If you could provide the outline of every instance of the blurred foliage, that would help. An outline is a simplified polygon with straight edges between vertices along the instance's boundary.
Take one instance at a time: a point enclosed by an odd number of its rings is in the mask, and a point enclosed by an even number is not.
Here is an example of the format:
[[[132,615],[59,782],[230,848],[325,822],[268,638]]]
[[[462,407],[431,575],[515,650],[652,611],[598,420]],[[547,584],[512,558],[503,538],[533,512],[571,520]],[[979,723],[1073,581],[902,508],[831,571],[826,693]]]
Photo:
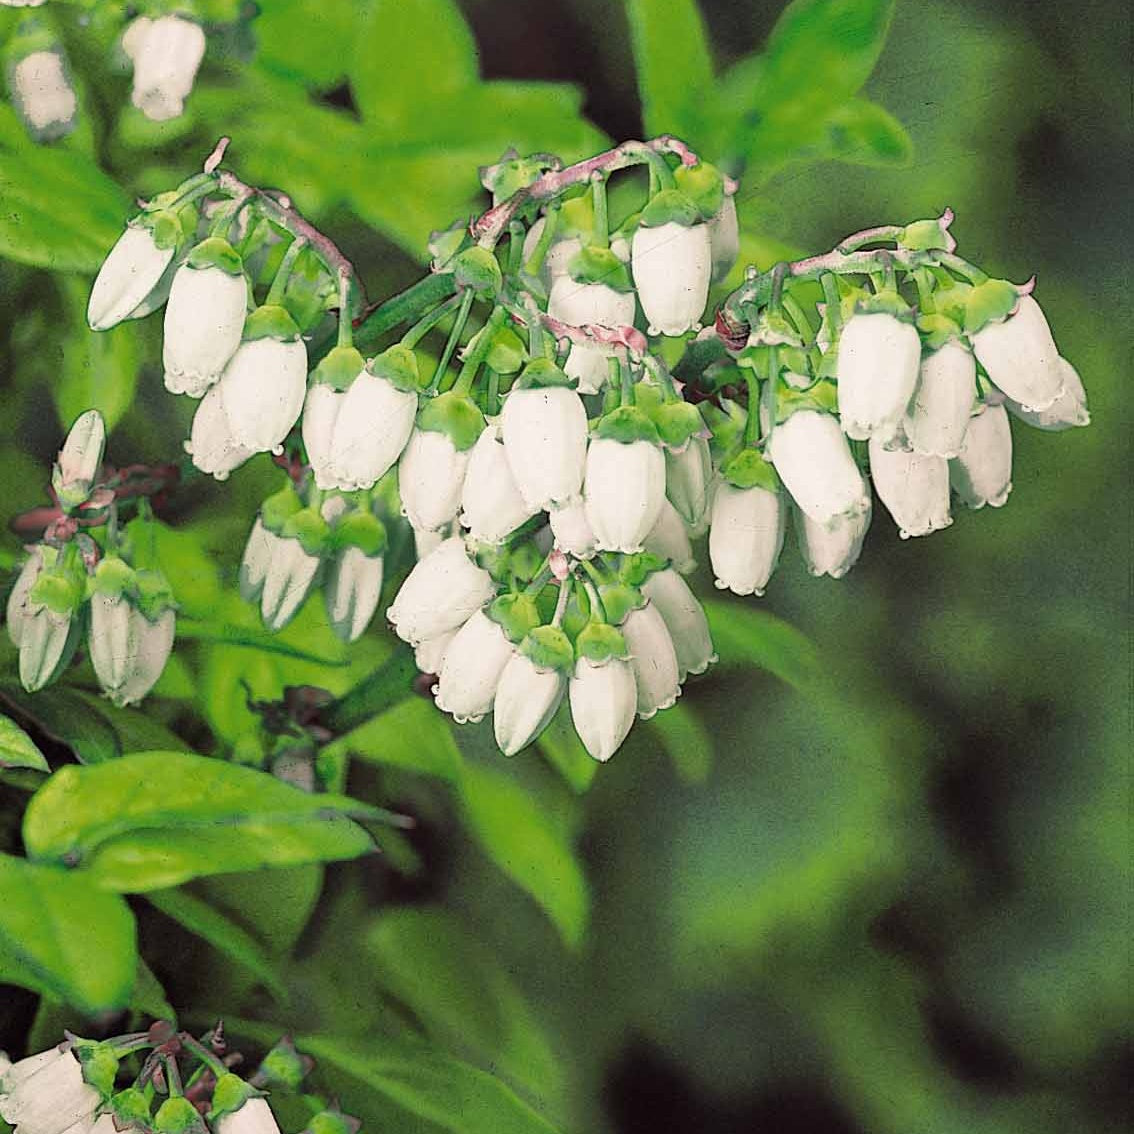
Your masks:
[[[353,256],[374,297],[412,280],[431,230],[478,209],[477,169],[511,146],[580,158],[611,137],[674,131],[739,174],[744,255],[764,267],[789,251],[824,249],[856,227],[957,210],[955,230],[971,257],[1016,280],[1033,274],[1059,344],[1084,375],[1094,424],[1059,437],[1017,430],[1015,492],[1005,510],[964,515],[930,540],[900,541],[880,515],[861,562],[845,581],[814,580],[787,554],[765,600],[711,604],[721,665],[599,770],[566,727],[549,729],[535,751],[505,763],[481,725],[454,733],[423,699],[406,701],[321,752],[316,771],[323,786],[413,815],[413,831],[372,828],[385,854],[323,865],[355,828],[329,825],[298,865],[282,865],[295,838],[249,813],[225,833],[234,845],[194,858],[176,832],[193,803],[180,800],[107,836],[98,818],[117,806],[111,778],[141,750],[263,758],[250,699],[278,699],[284,685],[313,684],[341,694],[388,657],[389,640],[376,630],[347,652],[313,604],[271,641],[232,585],[250,518],[279,475],[260,457],[224,486],[193,480],[169,507],[155,552],[181,603],[178,655],[142,712],[99,702],[87,662],[62,686],[29,698],[14,683],[13,650],[0,645],[0,812],[0,967],[14,985],[0,994],[0,1044],[14,1053],[53,1042],[60,1028],[105,1030],[109,1005],[177,1014],[195,1029],[223,1011],[235,1041],[258,1053],[290,1028],[319,1060],[321,1080],[376,1131],[690,1130],[1001,1134],[1121,1130],[1130,1119],[1130,786],[1128,410],[1118,391],[1129,358],[1129,10],[1108,0],[1080,9],[1052,2],[799,0],[791,5],[720,0],[578,0],[540,6],[462,0],[271,0],[251,23],[218,26],[184,118],[155,125],[129,105],[127,76],[112,65],[120,18],[59,19],[82,102],[79,129],[61,144],[33,146],[9,107],[0,103],[0,465],[7,515],[38,504],[63,423],[90,404],[107,414],[116,453],[162,461],[177,453],[192,409],[162,392],[155,318],[95,337],[81,319],[88,281],[135,198],[190,175],[222,133],[246,179],[280,185]],[[99,890],[37,860],[157,828],[184,860],[177,874]],[[82,781],[84,799],[51,817],[66,837],[18,821],[45,772],[37,753]],[[388,596],[408,562],[391,555]]]

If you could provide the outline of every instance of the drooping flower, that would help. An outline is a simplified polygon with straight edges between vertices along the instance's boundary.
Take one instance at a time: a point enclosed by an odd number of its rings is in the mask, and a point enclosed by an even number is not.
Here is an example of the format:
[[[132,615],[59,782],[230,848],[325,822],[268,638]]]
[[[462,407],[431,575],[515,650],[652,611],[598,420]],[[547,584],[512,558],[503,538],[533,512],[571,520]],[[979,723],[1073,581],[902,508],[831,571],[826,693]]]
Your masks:
[[[693,534],[700,534],[708,517],[713,489],[713,469],[708,441],[703,437],[695,436],[689,438],[685,446],[676,450],[669,447],[665,448],[666,476],[666,494]]]
[[[939,349],[924,354],[921,361],[918,382],[903,425],[904,432],[914,452],[951,459],[959,451],[967,428],[975,393],[975,362],[971,353],[955,340],[951,340]]]
[[[471,537],[480,542],[498,544],[536,512],[523,499],[510,468],[497,425],[493,422],[482,432],[471,452],[461,493],[461,523],[468,528]]]
[[[479,720],[490,711],[505,667],[515,653],[515,647],[506,635],[502,626],[482,610],[477,610],[457,632],[447,648],[435,692],[438,707],[449,713],[460,723]]]
[[[122,48],[134,64],[132,104],[154,121],[165,121],[181,115],[205,52],[206,40],[202,28],[192,21],[175,15],[154,18],[140,17],[134,20],[123,35]]]
[[[194,416],[189,439],[184,445],[186,452],[191,455],[194,466],[221,481],[226,480],[233,471],[254,455],[254,450],[239,443],[236,439],[226,412],[219,386],[214,385],[201,400]]]
[[[348,643],[358,639],[370,623],[378,605],[382,586],[384,566],[382,554],[367,554],[361,547],[349,546],[340,551],[328,565],[324,588],[325,603],[330,623],[337,636]]]
[[[593,558],[597,551],[595,534],[587,517],[585,506],[581,500],[560,508],[552,508],[549,513],[549,520],[555,546],[565,553],[582,560]]]
[[[53,469],[52,487],[63,508],[76,507],[86,501],[90,494],[102,462],[105,444],[105,422],[98,410],[88,410],[79,416],[72,425]]]
[[[655,524],[643,539],[643,547],[645,551],[662,559],[669,560],[674,569],[684,575],[695,569],[696,563],[686,525],[669,499],[663,499]]]
[[[712,266],[711,229],[702,222],[699,209],[677,190],[665,190],[655,196],[646,207],[632,241],[632,271],[640,302],[652,334],[679,335],[691,329],[700,319],[706,304]]]
[[[1063,393],[1045,410],[1028,410],[1018,403],[1009,398],[1005,404],[1010,413],[1027,424],[1045,431],[1060,431],[1070,428],[1090,425],[1090,415],[1087,405],[1086,393],[1081,379],[1074,366],[1065,359],[1060,358],[1059,365],[1064,384]]]
[[[239,577],[241,593],[247,602],[259,602],[263,623],[273,632],[278,632],[295,616],[313,586],[320,564],[320,555],[306,546],[297,534],[280,534],[270,529],[259,516],[250,533],[242,560]],[[282,533],[294,533],[298,526],[293,522],[300,512],[295,512],[282,527]],[[318,522],[304,509],[304,518]]]
[[[17,1062],[0,1076],[0,1117],[19,1129],[19,1134],[61,1134],[77,1124],[93,1124],[95,1113],[103,1100],[101,1092],[84,1080],[82,1064],[68,1043]]]
[[[416,666],[422,673],[439,675],[449,646],[456,634],[456,630],[452,630],[420,642],[414,648]]]
[[[995,384],[1003,393],[1029,411],[1047,410],[1063,393],[1067,374],[1060,365],[1060,356],[1042,309],[1031,295],[1022,295],[1015,312],[998,321],[990,322],[972,336],[974,354]]]
[[[795,512],[795,525],[800,551],[810,574],[816,577],[827,575],[836,579],[842,579],[858,560],[871,519],[872,509],[868,496],[866,509],[853,514],[839,516],[828,525],[819,524],[800,509]]]
[[[717,587],[730,590],[739,595],[762,594],[776,566],[783,544],[786,527],[786,506],[781,492],[761,486],[741,488],[722,482],[715,492],[709,535],[709,553]]]
[[[876,493],[898,525],[901,537],[922,536],[951,525],[949,475],[948,461],[944,457],[924,454],[898,447],[889,448],[877,438],[872,438],[869,444],[870,471]]]
[[[641,719],[648,719],[658,712],[673,705],[680,693],[680,669],[675,646],[663,616],[655,605],[647,600],[643,605],[630,611],[619,627],[629,651],[629,659],[635,682],[638,714]]]
[[[154,611],[152,619],[124,594],[96,592],[90,599],[89,653],[96,676],[105,695],[116,705],[125,706],[142,700],[161,676],[172,650],[175,634],[175,613],[171,607]]]
[[[712,253],[712,282],[718,283],[726,277],[736,262],[740,251],[738,218],[734,194],[726,193],[720,208],[708,222]]]
[[[493,708],[494,733],[497,745],[506,756],[512,756],[537,738],[555,714],[563,697],[574,656],[572,646],[563,631],[554,626],[540,626],[530,631],[504,667],[497,688]]]
[[[861,440],[878,435],[884,442],[892,438],[901,424],[917,382],[921,346],[916,327],[887,312],[854,314],[843,327],[838,346],[838,405],[843,428],[850,438]]]
[[[47,546],[37,546],[24,566],[8,599],[7,620],[9,637],[19,650],[19,674],[21,683],[28,692],[35,692],[52,682],[70,662],[80,634],[81,622],[79,615],[84,599],[85,580],[77,563],[66,554]]]
[[[679,680],[683,682],[688,674],[701,674],[716,658],[704,609],[682,577],[670,567],[650,574],[641,587],[642,591],[661,616],[670,635],[677,659]]]
[[[617,290],[603,282],[577,282],[568,273],[556,279],[551,288],[547,314],[571,326],[592,325],[611,328],[633,325],[636,307],[634,292]],[[610,351],[600,345],[576,342],[572,344],[564,369],[568,376],[578,380],[578,393],[589,394],[598,392],[606,384]]]
[[[31,133],[37,140],[47,141],[62,137],[73,129],[77,117],[78,101],[69,77],[65,59],[61,50],[53,45],[47,49],[30,51],[10,65],[8,81],[13,103]]]
[[[105,331],[133,315],[160,283],[175,254],[177,241],[163,241],[159,243],[153,226],[143,217],[137,218],[128,225],[106,257],[93,284],[88,304],[87,319],[92,330]]]
[[[630,663],[622,658],[610,656],[598,663],[581,656],[577,661],[568,686],[568,693],[573,724],[584,746],[593,758],[602,762],[608,761],[625,739],[634,721],[638,705],[636,682]]]
[[[951,486],[963,503],[974,510],[986,506],[999,507],[1006,503],[1012,488],[1012,438],[1008,415],[1003,405],[987,405],[982,411],[971,418],[960,454],[948,464]]]

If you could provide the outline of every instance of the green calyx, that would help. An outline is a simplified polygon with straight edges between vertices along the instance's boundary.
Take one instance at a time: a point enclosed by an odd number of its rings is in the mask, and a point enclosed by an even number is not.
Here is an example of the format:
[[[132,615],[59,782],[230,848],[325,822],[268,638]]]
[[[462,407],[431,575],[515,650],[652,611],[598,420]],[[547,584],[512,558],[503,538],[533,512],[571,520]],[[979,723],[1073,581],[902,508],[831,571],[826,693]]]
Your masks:
[[[212,1106],[209,1115],[210,1122],[223,1116],[238,1111],[250,1098],[259,1097],[259,1093],[236,1074],[229,1073],[220,1076],[213,1091]]]
[[[168,580],[160,571],[143,570],[136,573],[136,595],[135,604],[138,610],[151,622],[155,621],[168,610],[176,608],[176,602]]]
[[[691,198],[679,189],[664,189],[657,193],[642,210],[640,222],[643,227],[658,227],[673,222],[683,227],[691,227],[703,220],[701,211]]]
[[[81,576],[69,569],[65,563],[60,563],[57,567],[41,570],[28,595],[31,604],[42,604],[54,613],[60,615],[72,615],[78,610],[85,596],[85,583]]]
[[[721,470],[721,475],[726,482],[739,489],[761,488],[773,492],[778,492],[779,487],[778,478],[771,464],[755,448],[744,448],[724,464]]]
[[[574,387],[576,380],[570,377],[549,358],[535,358],[526,365],[516,381],[515,389],[535,388]]]
[[[544,172],[552,167],[550,160],[544,156],[506,158],[493,166],[483,169],[481,179],[483,185],[493,196],[496,201],[505,200],[520,190],[532,185]]]
[[[694,437],[704,435],[706,431],[706,425],[697,407],[687,402],[678,401],[659,404],[650,414],[661,443],[673,449],[681,449]]]
[[[387,380],[398,389],[407,392],[418,392],[421,388],[421,380],[416,353],[411,348],[398,342],[370,360],[366,367],[372,375]]]
[[[578,657],[595,664],[602,664],[612,659],[625,659],[630,656],[624,636],[610,623],[590,621],[580,632],[576,639],[575,648]]]
[[[186,260],[188,266],[195,269],[216,268],[232,276],[240,276],[243,272],[243,259],[228,241],[220,237],[209,237],[196,246],[189,254]]]
[[[110,1108],[120,1126],[136,1125],[144,1128],[148,1127],[151,1117],[151,1105],[144,1092],[137,1088],[131,1087],[114,1094],[109,1101]]]
[[[266,498],[261,504],[260,518],[265,528],[274,533],[279,534],[290,517],[302,509],[303,504],[290,479],[279,491]]]
[[[493,297],[498,294],[503,284],[503,277],[499,263],[494,255],[486,249],[478,246],[474,246],[466,249],[457,255],[453,263],[454,278],[458,288],[470,288],[480,296]]]
[[[145,214],[141,221],[150,231],[154,242],[157,247],[164,250],[176,249],[186,236],[180,214],[169,210],[161,210],[156,212]]]
[[[296,512],[286,519],[280,534],[284,538],[293,538],[298,540],[305,552],[311,555],[320,555],[329,542],[330,530],[329,526],[318,510],[308,506]]]
[[[265,304],[252,312],[246,319],[243,334],[243,341],[249,342],[267,338],[275,339],[282,342],[297,341],[300,337],[300,329],[285,307],[273,304]]]
[[[521,642],[520,653],[529,659],[537,668],[555,670],[569,675],[574,663],[574,650],[569,639],[562,629],[551,625],[543,625],[533,628]]]
[[[570,261],[568,267],[569,274],[575,282],[583,284],[602,284],[618,292],[623,293],[633,291],[634,287],[628,268],[611,249],[585,245]]]
[[[299,1052],[290,1038],[285,1036],[267,1053],[257,1069],[257,1078],[270,1086],[282,1086],[294,1091],[298,1089],[312,1066],[312,1060]]]
[[[349,1119],[340,1112],[336,1111],[325,1110],[314,1116],[309,1123],[304,1134],[356,1134],[359,1127],[357,1120]]]
[[[75,1045],[74,1052],[81,1064],[83,1080],[101,1093],[105,1099],[113,1093],[115,1080],[119,1067],[119,1059],[112,1046],[106,1043],[93,1043],[80,1042]]]
[[[653,574],[665,568],[669,564],[668,560],[648,552],[642,552],[624,556],[619,569],[619,578],[630,587],[638,588]]]
[[[906,226],[897,239],[899,246],[912,251],[942,250],[951,252],[955,246],[954,239],[938,219],[927,219],[913,222]]]
[[[205,1128],[200,1115],[194,1106],[185,1097],[172,1097],[163,1102],[152,1122],[153,1129],[160,1134],[200,1134]]]
[[[708,220],[717,214],[723,206],[725,197],[724,180],[720,171],[713,165],[703,161],[694,166],[681,165],[673,171],[676,188],[687,196],[698,208],[703,219]]]
[[[629,613],[645,605],[646,599],[636,586],[621,581],[615,583],[605,584],[599,587],[600,596],[607,620],[614,626],[621,624]]]
[[[577,195],[561,199],[560,214],[557,229],[557,237],[564,238],[575,236],[581,237],[584,241],[589,239],[594,230],[594,218],[593,197],[588,188],[579,188]]]
[[[967,334],[974,334],[990,323],[1004,320],[1014,311],[1019,301],[1019,289],[1009,281],[1001,279],[990,279],[973,287],[966,296],[964,314],[964,329]]]
[[[887,314],[906,322],[913,320],[913,311],[908,302],[893,288],[882,288],[878,292],[860,297],[854,307],[854,313],[862,315],[879,314]]]
[[[135,573],[133,568],[117,555],[109,554],[100,561],[89,581],[88,589],[91,594],[99,594],[116,597],[133,590],[135,583]]]
[[[625,444],[643,441],[659,445],[661,441],[657,427],[646,412],[637,406],[625,405],[618,407],[603,415],[595,425],[592,434],[593,438],[612,440]]]
[[[485,357],[485,365],[503,376],[518,373],[523,365],[525,354],[524,342],[509,326],[492,329],[492,338]],[[488,329],[487,325],[478,335]]]
[[[472,448],[485,428],[485,419],[483,413],[467,395],[452,390],[437,396],[426,403],[418,413],[417,426],[421,431],[442,433],[448,437],[457,451],[463,452]]]
[[[775,396],[776,411],[775,423],[780,424],[794,413],[801,410],[812,410],[835,414],[838,409],[837,384],[828,378],[822,378],[806,389],[800,390],[791,387],[782,382],[778,383]]]
[[[335,550],[344,550],[352,547],[357,548],[370,557],[381,555],[385,550],[388,541],[387,530],[381,520],[371,512],[361,509],[346,513],[335,524],[328,539],[329,547]]]
[[[938,350],[950,342],[960,338],[962,330],[961,326],[954,320],[945,315],[938,313],[920,315],[915,322],[925,345],[932,350]]]
[[[501,595],[491,602],[484,613],[501,627],[508,640],[513,643],[521,643],[531,631],[539,625],[540,617],[535,597],[520,593]]]
[[[328,385],[339,392],[344,391],[365,368],[365,362],[361,353],[352,346],[336,346],[330,350],[313,371],[311,377],[311,383]]]

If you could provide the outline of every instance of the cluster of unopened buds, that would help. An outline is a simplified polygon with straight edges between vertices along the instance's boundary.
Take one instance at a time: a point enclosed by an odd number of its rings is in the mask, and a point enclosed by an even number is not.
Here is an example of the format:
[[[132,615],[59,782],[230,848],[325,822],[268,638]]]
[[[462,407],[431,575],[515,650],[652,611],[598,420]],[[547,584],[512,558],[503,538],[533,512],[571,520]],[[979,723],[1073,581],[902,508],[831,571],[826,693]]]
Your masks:
[[[353,318],[361,297],[348,260],[277,194],[250,188],[219,167],[222,145],[199,175],[143,208],[110,254],[91,292],[89,323],[98,330],[165,305],[165,385],[200,400],[187,448],[199,469],[222,479],[258,451],[287,452],[290,484],[265,503],[246,548],[241,585],[273,630],[284,626],[321,578],[333,625],[348,640],[363,632],[379,604],[386,526],[401,510],[413,528],[419,560],[386,613],[425,671],[437,675],[436,703],[461,721],[493,713],[498,746],[510,754],[536,738],[566,694],[581,740],[596,759],[608,759],[633,723],[673,703],[687,674],[701,672],[713,658],[705,614],[682,576],[695,566],[692,541],[704,535],[718,587],[762,595],[780,556],[790,510],[811,573],[840,577],[856,562],[871,514],[870,481],[904,536],[925,534],[951,523],[951,492],[966,506],[1003,505],[1012,483],[1009,413],[1044,430],[1088,423],[1082,382],[1058,352],[1031,288],[993,279],[955,254],[950,216],[856,233],[827,254],[749,274],[702,329],[711,283],[727,273],[738,251],[734,183],[674,138],[628,143],[566,169],[549,158],[510,158],[483,172],[494,206],[474,221],[434,235],[432,274],[400,295]],[[613,223],[606,189],[611,175],[635,165],[649,170],[649,190],[635,211]],[[371,341],[405,323],[403,336],[367,359],[353,343],[355,325]],[[662,337],[689,339],[672,374],[663,357]],[[309,375],[308,340],[321,359]]]
[[[285,1038],[271,1050],[247,1081],[232,1069],[240,1063],[240,1055],[227,1052],[220,1026],[199,1040],[160,1021],[146,1031],[97,1042],[70,1035],[63,1043],[13,1063],[0,1051],[0,1117],[13,1126],[16,1134],[116,1134],[127,1129],[144,1134],[281,1134],[266,1089],[295,1093],[313,1064]],[[313,1114],[303,1134],[357,1134],[361,1123],[311,1095],[304,1096]],[[129,1086],[120,1086],[124,1078],[132,1078]]]
[[[133,68],[132,104],[151,120],[160,122],[181,116],[206,50],[206,35],[200,23],[184,13],[187,5],[182,3],[151,15],[138,15],[126,25],[117,43],[122,62]],[[77,123],[78,102],[66,55],[50,6],[46,11],[25,12],[2,46],[9,93],[30,134],[38,140],[49,141],[70,133]],[[0,7],[42,9],[46,0],[0,0]]]

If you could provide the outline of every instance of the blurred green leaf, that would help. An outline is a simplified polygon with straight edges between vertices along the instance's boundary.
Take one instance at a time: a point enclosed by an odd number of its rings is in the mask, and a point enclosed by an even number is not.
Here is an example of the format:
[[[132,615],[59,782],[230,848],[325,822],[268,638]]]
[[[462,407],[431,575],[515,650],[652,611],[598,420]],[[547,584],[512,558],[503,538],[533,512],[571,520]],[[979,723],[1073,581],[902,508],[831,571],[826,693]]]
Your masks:
[[[356,857],[372,848],[370,837],[348,815],[384,816],[382,812],[341,796],[308,794],[259,771],[187,753],[157,751],[132,754],[94,768],[62,767],[30,800],[23,822],[23,838],[30,857],[77,865],[101,887],[137,893],[170,887],[201,875]]]
[[[551,722],[537,738],[537,746],[550,763],[555,767],[574,791],[579,794],[586,792],[597,774],[599,763],[591,757],[579,739],[570,720],[569,707],[563,703]]]
[[[627,9],[644,122],[648,135],[673,132],[696,147],[700,125],[706,110],[706,103],[712,104],[713,67],[705,28],[695,0],[627,0]]]
[[[29,768],[39,770],[49,770],[49,766],[45,757],[27,734],[8,717],[0,715],[0,767],[11,768]]]
[[[131,707],[118,707],[101,697],[83,690],[74,690],[76,697],[85,707],[85,711],[95,717],[103,720],[113,731],[121,750],[138,751],[159,749],[175,751],[190,751],[190,746],[182,739],[172,732],[157,718],[154,706],[148,701],[145,710]],[[84,764],[97,762],[84,759]],[[41,694],[37,693],[34,697],[38,700]]]
[[[709,620],[713,641],[722,665],[758,665],[791,684],[806,691],[819,675],[819,657],[814,644],[788,623],[752,606],[707,599],[703,604]]]
[[[696,784],[704,782],[711,771],[713,756],[712,740],[701,718],[686,705],[679,702],[669,708],[658,713],[649,722],[650,728],[659,736],[679,775],[687,783]]]
[[[5,855],[0,857],[0,981],[17,984],[70,1004],[81,1011],[91,1014],[125,1007],[134,981],[136,957],[134,919],[122,897],[97,889],[88,878]]]
[[[18,683],[9,678],[0,678],[0,697],[50,737],[70,747],[83,764],[96,764],[119,757],[121,750],[120,740],[97,701],[88,700],[76,690],[60,686],[54,686],[39,691],[33,695],[26,693]]]
[[[826,121],[827,136],[820,145],[818,156],[831,158],[860,165],[901,166],[909,164],[913,156],[913,144],[904,126],[882,107],[864,98],[854,98],[836,109]]]
[[[154,1018],[168,1020],[176,1025],[177,1013],[170,1004],[162,987],[156,976],[140,957],[138,961],[134,987],[130,997],[130,1007],[135,1011]]]

